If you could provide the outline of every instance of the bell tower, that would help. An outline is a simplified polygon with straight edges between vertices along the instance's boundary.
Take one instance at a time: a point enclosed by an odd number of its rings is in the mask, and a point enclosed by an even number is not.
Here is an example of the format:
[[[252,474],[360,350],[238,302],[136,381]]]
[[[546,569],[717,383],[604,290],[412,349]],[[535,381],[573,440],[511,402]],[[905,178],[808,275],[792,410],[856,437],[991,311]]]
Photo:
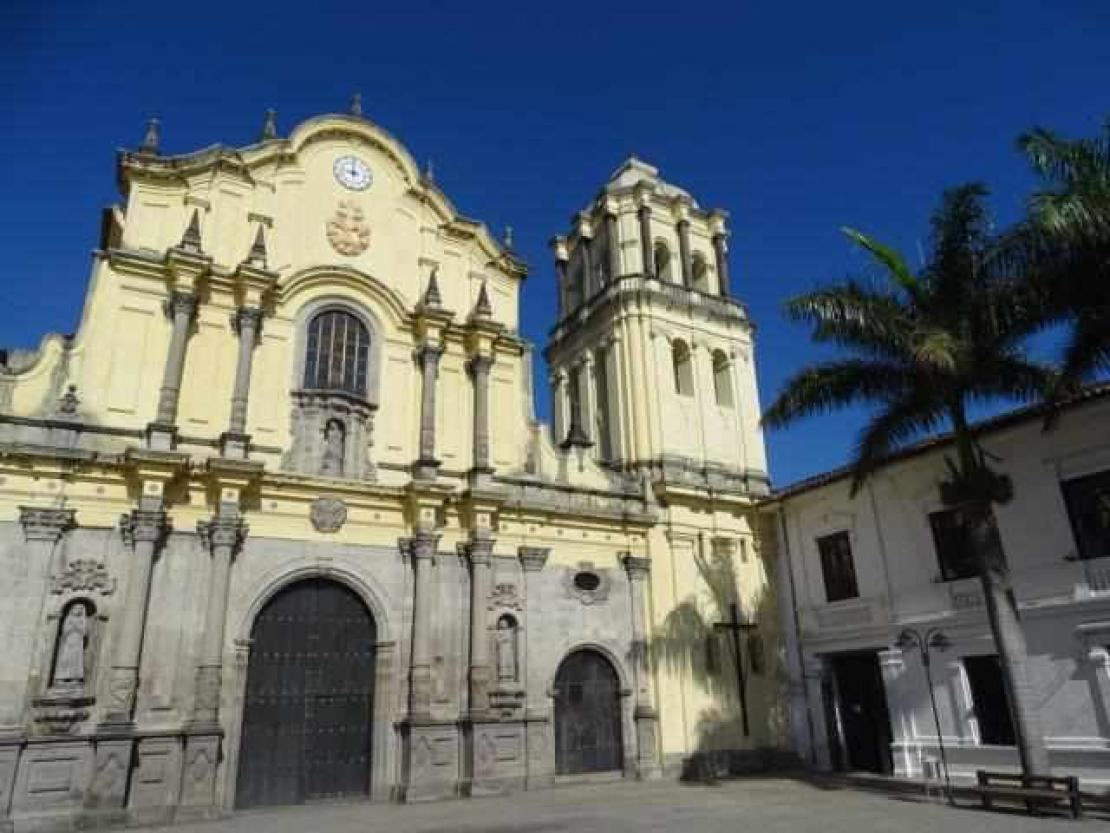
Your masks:
[[[727,212],[703,209],[688,192],[663,180],[656,168],[632,156],[617,169],[592,202],[572,218],[570,232],[552,239],[559,302],[558,317],[545,350],[550,369],[556,441],[563,446],[585,448],[600,464],[619,471],[648,473],[656,486],[680,485],[754,493],[766,492],[768,483],[755,373],[753,327],[744,306],[735,299],[729,273]]]

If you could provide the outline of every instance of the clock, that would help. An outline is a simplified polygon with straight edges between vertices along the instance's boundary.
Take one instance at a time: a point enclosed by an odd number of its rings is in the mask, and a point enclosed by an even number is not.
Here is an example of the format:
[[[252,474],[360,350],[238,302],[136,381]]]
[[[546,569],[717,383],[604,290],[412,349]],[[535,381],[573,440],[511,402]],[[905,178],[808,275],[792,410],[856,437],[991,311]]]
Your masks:
[[[372,184],[372,174],[367,164],[358,157],[351,155],[346,155],[336,159],[333,165],[333,172],[337,181],[346,189],[359,191],[367,189]]]

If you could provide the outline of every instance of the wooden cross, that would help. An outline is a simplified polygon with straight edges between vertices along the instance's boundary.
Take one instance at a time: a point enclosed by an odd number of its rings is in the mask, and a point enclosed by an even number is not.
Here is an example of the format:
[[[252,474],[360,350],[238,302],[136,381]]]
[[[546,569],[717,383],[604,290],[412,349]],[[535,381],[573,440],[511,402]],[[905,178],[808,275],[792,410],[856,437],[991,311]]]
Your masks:
[[[748,737],[750,733],[749,722],[746,700],[746,685],[742,657],[740,634],[757,628],[757,624],[741,621],[739,607],[736,602],[730,602],[729,607],[729,621],[714,623],[714,629],[729,631],[732,639],[737,673],[737,683],[742,722],[743,736]]]

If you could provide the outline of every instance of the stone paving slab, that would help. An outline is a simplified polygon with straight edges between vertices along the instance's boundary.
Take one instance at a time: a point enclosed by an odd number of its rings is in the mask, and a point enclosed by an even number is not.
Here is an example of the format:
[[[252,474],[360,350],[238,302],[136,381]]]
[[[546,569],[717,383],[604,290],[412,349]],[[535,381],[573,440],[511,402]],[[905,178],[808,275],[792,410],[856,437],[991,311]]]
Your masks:
[[[457,831],[461,833],[641,833],[666,830],[681,833],[782,833],[804,831],[827,833],[947,833],[1047,833],[1107,827],[1104,821],[1029,816],[1023,813],[992,813],[846,788],[829,788],[784,778],[755,778],[704,785],[688,786],[668,781],[648,783],[628,782],[567,786],[509,796],[412,805],[354,803],[325,804],[241,812],[225,820],[174,826],[175,833],[378,833],[427,833],[431,831]]]

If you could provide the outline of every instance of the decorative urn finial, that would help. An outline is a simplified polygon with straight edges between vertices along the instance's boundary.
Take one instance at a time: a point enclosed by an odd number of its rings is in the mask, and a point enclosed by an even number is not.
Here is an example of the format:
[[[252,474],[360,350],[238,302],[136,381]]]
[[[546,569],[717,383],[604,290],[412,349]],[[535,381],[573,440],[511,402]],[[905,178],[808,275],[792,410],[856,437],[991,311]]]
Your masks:
[[[142,142],[139,148],[140,154],[153,155],[159,155],[160,151],[160,121],[156,118],[152,118],[147,121],[146,131]]]
[[[488,319],[492,317],[492,309],[488,294],[486,281],[482,281],[473,314],[475,318],[484,319]]]
[[[351,115],[362,117],[363,113],[362,108],[361,93],[356,91],[353,94],[351,99],[350,110]]]
[[[267,251],[265,243],[264,230],[263,224],[259,223],[255,238],[248,254],[247,261],[251,264],[259,267],[265,270],[267,263]]]
[[[181,240],[178,248],[185,251],[197,254],[202,253],[202,244],[199,221],[199,210],[195,208],[193,213]]]
[[[443,305],[438,285],[437,278],[438,267],[433,265],[429,278],[428,283],[423,300],[423,306],[430,308],[439,308]]]
[[[263,125],[260,136],[262,142],[273,140],[277,138],[276,115],[276,110],[271,108],[266,110]]]

